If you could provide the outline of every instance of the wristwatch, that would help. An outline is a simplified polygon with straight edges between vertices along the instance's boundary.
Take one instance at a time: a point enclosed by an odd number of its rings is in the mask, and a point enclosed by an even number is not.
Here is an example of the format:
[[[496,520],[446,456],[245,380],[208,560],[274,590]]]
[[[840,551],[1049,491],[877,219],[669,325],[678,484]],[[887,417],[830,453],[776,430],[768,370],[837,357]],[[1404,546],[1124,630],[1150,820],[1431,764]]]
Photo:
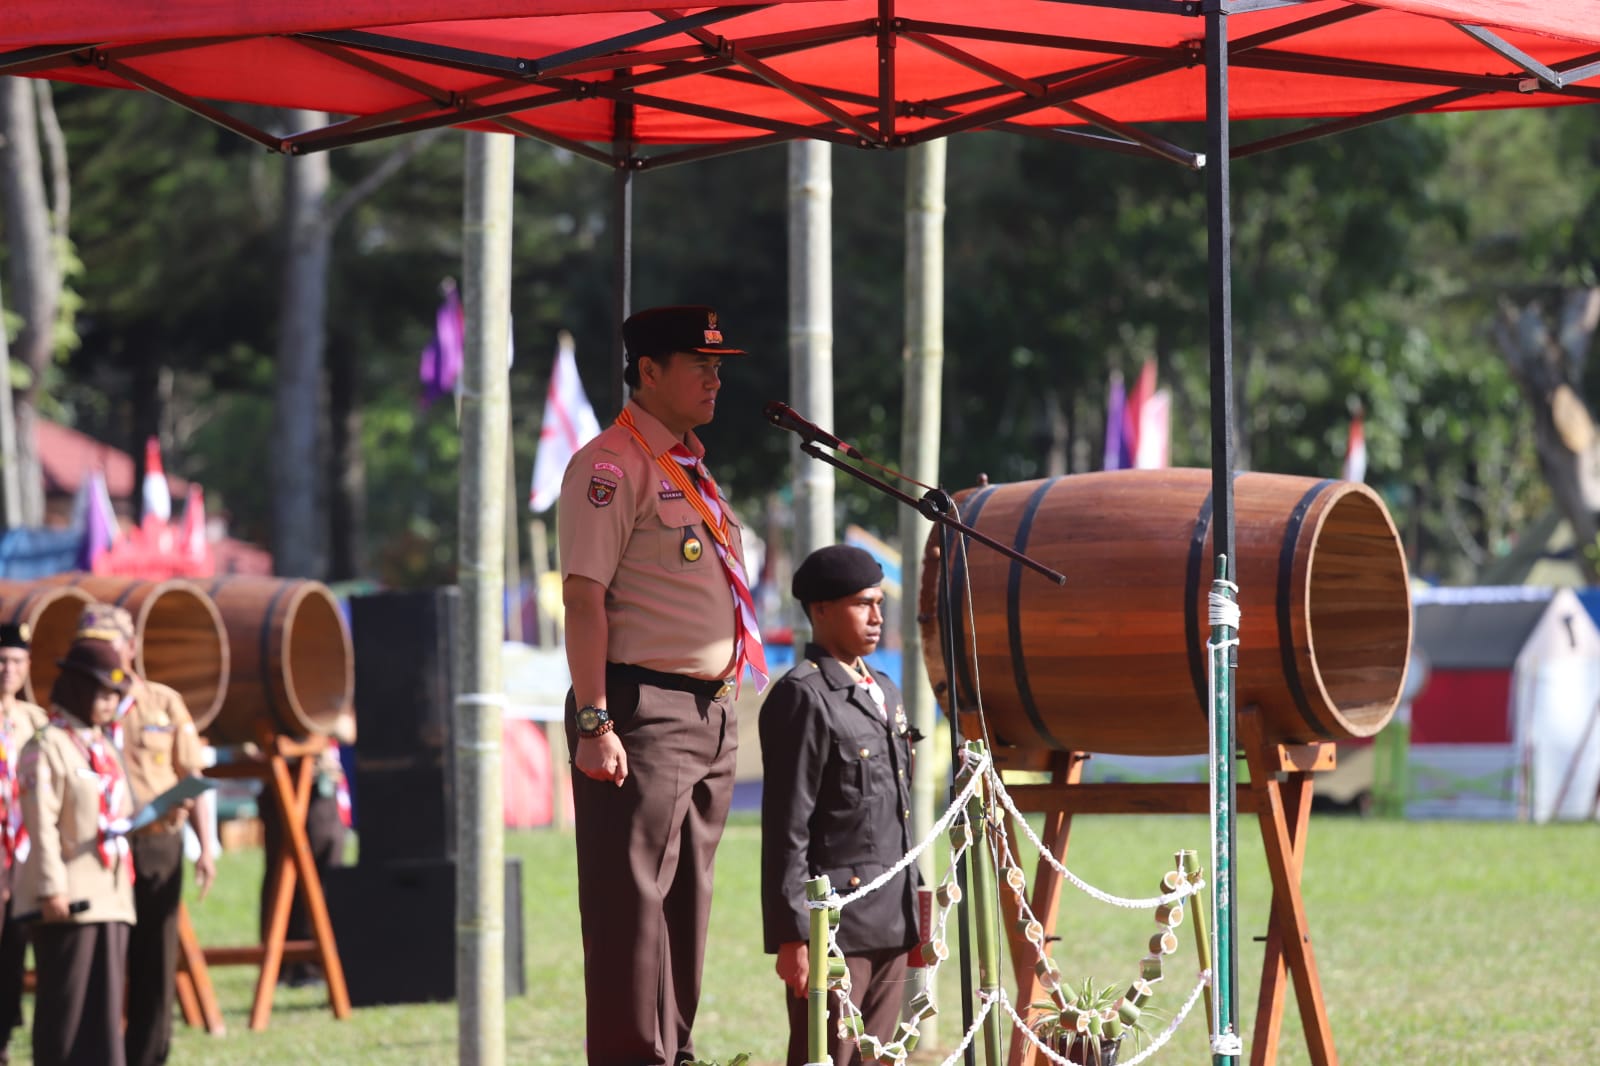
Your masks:
[[[606,709],[590,705],[579,708],[576,715],[577,730],[580,738],[591,739],[604,735],[613,729],[613,723]]]

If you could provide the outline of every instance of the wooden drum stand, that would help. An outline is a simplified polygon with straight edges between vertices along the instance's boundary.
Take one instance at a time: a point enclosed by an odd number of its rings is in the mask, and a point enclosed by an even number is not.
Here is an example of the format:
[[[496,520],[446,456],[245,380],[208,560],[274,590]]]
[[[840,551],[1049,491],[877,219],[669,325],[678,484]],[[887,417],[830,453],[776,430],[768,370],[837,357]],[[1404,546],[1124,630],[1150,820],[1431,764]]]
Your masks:
[[[206,965],[259,965],[260,969],[249,1024],[251,1030],[264,1030],[268,1024],[279,971],[284,962],[318,962],[325,973],[330,1008],[337,1019],[347,1019],[352,1008],[318,871],[313,860],[305,826],[317,758],[327,750],[328,739],[319,735],[300,740],[264,733],[259,740],[259,750],[237,761],[220,764],[207,770],[207,776],[219,778],[255,778],[264,781],[263,798],[274,802],[284,830],[278,854],[267,856],[271,905],[268,927],[261,945],[200,949],[184,914],[180,920],[180,1000],[190,1024],[198,1024],[204,1013],[198,996],[193,1005],[184,995],[184,979],[204,970]],[[287,926],[297,890],[312,926],[314,940],[287,941]],[[299,759],[298,770],[291,774],[289,760]]]
[[[1301,879],[1315,774],[1336,768],[1334,743],[1287,745],[1266,741],[1257,709],[1247,707],[1238,713],[1238,735],[1250,780],[1237,787],[1237,811],[1258,816],[1273,890],[1250,1058],[1251,1066],[1272,1066],[1276,1061],[1288,977],[1292,976],[1309,1053],[1313,1066],[1337,1066],[1338,1060],[1324,1003],[1301,891]],[[1211,806],[1208,783],[1081,783],[1084,752],[1051,754],[1049,784],[1008,786],[1019,810],[1045,813],[1042,841],[1065,866],[1072,814],[1207,814]],[[1047,998],[1032,964],[1032,947],[1018,932],[1015,896],[1001,892],[1017,985],[1016,1003],[1027,1004]],[[1054,933],[1062,886],[1062,877],[1041,857],[1036,868],[1030,905],[1049,937]],[[1034,1046],[1019,1034],[1012,1040],[1010,1066],[1033,1066]]]

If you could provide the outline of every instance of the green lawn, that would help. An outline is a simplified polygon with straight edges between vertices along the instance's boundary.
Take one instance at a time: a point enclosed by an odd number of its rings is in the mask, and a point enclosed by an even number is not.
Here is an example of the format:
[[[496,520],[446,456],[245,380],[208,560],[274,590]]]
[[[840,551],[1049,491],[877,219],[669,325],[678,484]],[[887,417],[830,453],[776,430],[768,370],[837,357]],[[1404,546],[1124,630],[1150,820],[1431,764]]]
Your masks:
[[[1333,1031],[1343,1062],[1360,1065],[1600,1063],[1600,1029],[1593,1020],[1600,969],[1593,919],[1600,902],[1595,876],[1600,827],[1380,822],[1321,816],[1313,820],[1306,869],[1306,901]],[[280,989],[269,1030],[252,1034],[245,1026],[255,971],[236,967],[213,971],[229,1030],[221,1039],[179,1030],[173,1061],[182,1064],[330,1063],[417,1064],[455,1062],[455,1017],[449,1004],[361,1009],[345,1022],[335,1022],[318,990]],[[507,1061],[530,1066],[580,1064],[583,1009],[571,833],[512,833],[507,852],[523,858],[528,993],[507,1007]],[[702,1054],[724,1057],[750,1050],[758,1063],[777,1063],[784,1038],[779,985],[759,947],[758,829],[749,819],[735,819],[721,849],[706,986],[697,1033]],[[1124,895],[1147,896],[1177,847],[1205,849],[1206,821],[1179,817],[1100,817],[1077,821],[1069,866],[1093,884]],[[1131,977],[1152,927],[1149,915],[1096,905],[1068,887],[1056,956],[1066,976],[1123,982]],[[213,898],[193,909],[199,935],[209,945],[240,943],[253,930],[260,854],[227,855]],[[1263,933],[1268,892],[1258,835],[1240,835],[1241,1009],[1246,1033],[1253,1017],[1261,948],[1249,938]],[[1196,1012],[1154,1062],[1209,1062],[1204,1024]],[[955,968],[946,966],[937,1047],[950,1048],[960,1035]],[[1279,1062],[1307,1063],[1291,992]],[[1187,992],[1187,977],[1172,976],[1154,1003],[1170,1012]],[[405,914],[395,914],[394,962],[405,966]],[[1193,956],[1188,922],[1181,927],[1183,974]],[[29,1062],[23,1037],[13,1057],[13,1062]],[[918,1052],[918,1062],[938,1062],[943,1054]]]

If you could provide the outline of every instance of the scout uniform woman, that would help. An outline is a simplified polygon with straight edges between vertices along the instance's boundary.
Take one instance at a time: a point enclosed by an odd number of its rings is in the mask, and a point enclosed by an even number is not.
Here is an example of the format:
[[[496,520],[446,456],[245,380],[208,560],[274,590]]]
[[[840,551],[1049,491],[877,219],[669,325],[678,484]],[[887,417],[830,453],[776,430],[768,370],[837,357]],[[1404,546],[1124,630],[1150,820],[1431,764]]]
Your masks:
[[[114,647],[105,641],[78,640],[60,663],[62,670],[52,690],[49,722],[24,747],[19,764],[18,790],[31,847],[15,884],[14,914],[38,917],[31,930],[37,976],[32,1056],[39,1066],[124,1066],[122,1012],[126,989],[126,958],[129,930],[135,920],[132,855],[116,824],[133,814],[130,794],[120,758],[101,727],[111,724],[129,683]]]

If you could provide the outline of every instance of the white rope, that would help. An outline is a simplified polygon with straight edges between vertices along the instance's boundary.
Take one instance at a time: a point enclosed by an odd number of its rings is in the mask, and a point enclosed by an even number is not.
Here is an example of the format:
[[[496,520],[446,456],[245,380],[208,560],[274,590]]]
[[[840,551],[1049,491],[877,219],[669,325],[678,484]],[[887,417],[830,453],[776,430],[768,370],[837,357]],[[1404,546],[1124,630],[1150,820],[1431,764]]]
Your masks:
[[[991,765],[991,758],[986,752],[971,768],[970,780],[926,837],[883,874],[846,896],[831,895],[824,900],[808,900],[806,906],[810,909],[841,909],[885,885],[911,864],[942,835],[956,816],[964,812],[967,803],[977,786],[986,775]]]
[[[978,1031],[987,1015],[992,1008],[996,998],[1003,1003],[1005,998],[1002,990],[996,997],[992,998],[979,992],[981,1007],[957,1048],[946,1058],[942,1062],[939,1066],[953,1066],[964,1054],[967,1048],[974,1040]]]
[[[1214,580],[1208,595],[1208,612],[1209,624],[1214,627],[1220,625],[1238,629],[1240,621],[1240,611],[1237,601],[1238,585],[1232,582],[1223,580]],[[1225,596],[1220,590],[1224,588],[1232,592],[1232,597]]]
[[[1031,826],[1017,808],[996,773],[990,773],[990,781],[994,792],[1044,860],[1070,883],[1090,897],[1105,903],[1129,909],[1147,909],[1182,900],[1202,890],[1205,883],[1201,878],[1181,885],[1175,891],[1156,897],[1133,899],[1114,895],[1086,883],[1061,863],[1034,832]]]
[[[1172,1037],[1194,1007],[1204,989],[1210,982],[1210,970],[1202,971],[1196,984],[1183,1006],[1160,1035],[1155,1038],[1137,1055],[1122,1066],[1138,1066],[1159,1051]],[[1061,1055],[1044,1044],[1033,1029],[1016,1011],[1009,1001],[1002,995],[1000,999],[1004,1008],[1011,1017],[1015,1026],[1037,1049],[1058,1066],[1084,1066]]]

